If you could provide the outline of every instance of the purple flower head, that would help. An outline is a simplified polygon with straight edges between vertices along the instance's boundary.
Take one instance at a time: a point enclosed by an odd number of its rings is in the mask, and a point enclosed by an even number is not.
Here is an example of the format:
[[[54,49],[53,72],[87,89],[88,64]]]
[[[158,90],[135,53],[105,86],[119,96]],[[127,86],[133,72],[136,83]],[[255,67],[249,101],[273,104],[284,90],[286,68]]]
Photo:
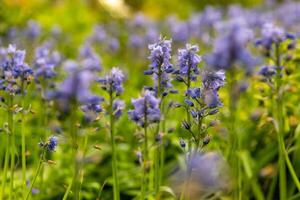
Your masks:
[[[41,28],[39,24],[36,22],[32,20],[31,20],[27,22],[27,27],[25,31],[25,35],[30,39],[34,39],[38,37],[39,36],[41,32]]]
[[[119,68],[115,67],[113,67],[108,75],[107,75],[103,78],[99,78],[98,81],[99,82],[101,83],[103,88],[110,93],[111,93],[115,92],[117,96],[121,94],[123,91],[123,83],[125,79],[125,75],[123,73]]]
[[[215,90],[208,89],[208,90],[203,91],[203,97],[202,97],[206,106],[210,108],[211,109],[218,107],[223,105],[219,98],[218,92]]]
[[[189,88],[186,92],[186,96],[193,98],[191,99],[196,99],[201,97],[201,89],[199,88]]]
[[[149,58],[151,62],[150,66],[152,70],[156,73],[160,72],[159,71],[159,69],[160,67],[162,71],[164,71],[173,65],[170,63],[171,55],[171,45],[172,41],[170,40],[166,40],[162,38],[160,38],[159,42],[152,44],[151,43],[148,47],[151,52]]]
[[[274,76],[275,74],[276,76],[276,70],[275,66],[264,66],[260,68],[259,74],[265,77],[266,78],[270,78]]]
[[[179,69],[178,74],[182,76],[182,77],[186,77],[190,76],[190,80],[196,80],[196,77],[199,73],[198,65],[201,61],[201,56],[200,56],[196,53],[200,50],[199,49],[197,45],[186,44],[186,48],[178,50],[178,63]]]
[[[5,90],[10,94],[12,95],[20,93],[21,89],[21,85],[25,83],[29,83],[32,79],[33,71],[24,61],[26,52],[21,50],[18,50],[15,45],[10,45],[5,49],[1,49],[0,58],[0,62],[1,70],[0,72],[2,76],[1,87],[1,89]]]
[[[151,65],[150,63],[149,69],[144,72],[145,75],[153,75],[153,78],[156,92],[160,91],[163,93],[167,93],[167,91],[166,90],[171,88],[172,87],[171,80],[169,76],[169,74],[174,72],[174,68],[170,62],[171,56],[171,40],[167,40],[160,38],[159,42],[149,45],[149,49],[151,52],[149,58],[151,61]],[[158,88],[159,86],[160,84],[160,88]]]
[[[56,51],[50,52],[50,48],[48,44],[46,44],[42,46],[36,48],[35,53],[35,60],[33,65],[35,68],[35,77],[37,78],[41,77],[46,78],[52,78],[57,74],[54,72],[54,68],[58,66],[61,62],[61,58],[60,54]]]
[[[96,71],[100,71],[102,70],[102,66],[101,61],[99,57],[93,50],[90,46],[86,45],[84,45],[84,46],[80,48],[80,58],[81,62],[80,63],[83,67]]]
[[[92,36],[92,40],[99,43],[103,43],[107,37],[107,34],[105,28],[104,30],[104,26],[100,25],[96,25],[95,27],[94,25]]]
[[[121,116],[123,111],[125,107],[125,105],[124,101],[118,99],[114,101],[113,104],[113,112],[116,119],[117,119]]]
[[[261,31],[262,38],[257,41],[256,42],[257,45],[259,45],[263,46],[266,50],[270,50],[272,48],[272,44],[278,44],[286,40],[287,39],[295,39],[293,35],[290,34],[285,32],[283,28],[275,26],[274,24],[270,23],[265,23]]]
[[[204,88],[214,90],[218,90],[219,88],[224,86],[225,82],[225,72],[222,70],[218,70],[220,71],[208,71],[204,72],[202,80],[203,86]]]
[[[95,73],[91,69],[87,68],[80,68],[78,64],[74,61],[66,61],[64,67],[67,72],[68,70],[68,76],[61,84],[56,91],[48,93],[48,99],[55,99],[58,101],[60,109],[64,111],[69,111],[71,105],[76,104],[84,104],[82,105],[97,104],[102,99],[96,96],[91,93],[90,88],[91,83],[96,79]]]
[[[42,149],[43,148],[49,152],[51,152],[55,151],[56,148],[58,144],[58,141],[57,137],[53,136],[52,136],[50,137],[49,137],[47,142],[40,142],[39,145]]]
[[[143,127],[148,125],[152,123],[155,123],[159,121],[161,116],[160,110],[159,108],[160,100],[154,96],[154,94],[150,91],[146,90],[143,95],[142,97],[135,99],[131,100],[134,107],[134,109],[128,111],[129,116],[131,120],[135,122],[139,125]]]
[[[238,22],[234,22],[228,25],[227,25],[220,30],[219,37],[215,41],[213,53],[207,56],[206,61],[208,65],[218,70],[228,70],[232,68],[236,65],[241,65],[245,67],[247,72],[250,72],[257,61],[252,56],[248,50],[247,52],[246,46],[252,36],[252,32],[247,29],[243,23]]]

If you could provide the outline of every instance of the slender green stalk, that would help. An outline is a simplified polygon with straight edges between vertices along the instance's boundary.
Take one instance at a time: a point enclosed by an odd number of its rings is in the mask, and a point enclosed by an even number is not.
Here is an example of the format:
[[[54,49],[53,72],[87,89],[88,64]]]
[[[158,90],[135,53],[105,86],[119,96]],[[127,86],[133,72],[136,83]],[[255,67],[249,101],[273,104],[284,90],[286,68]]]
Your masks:
[[[119,187],[117,171],[117,152],[115,139],[114,126],[114,119],[113,106],[113,102],[114,100],[112,91],[111,89],[110,96],[110,103],[109,107],[110,115],[110,133],[111,139],[112,157],[112,165],[113,183],[113,196],[114,200],[119,200],[120,198]]]
[[[154,156],[154,190],[155,194],[159,194],[158,193],[160,185],[160,171],[161,155],[161,151],[163,147],[162,142],[163,141],[159,141],[155,149]],[[162,74],[161,63],[158,68],[158,72],[157,77],[158,75],[157,86],[157,97],[160,98],[160,105],[161,113],[163,113],[162,107],[162,103],[163,99],[161,93],[162,95],[162,89],[161,84]],[[155,142],[155,137],[159,135],[160,133],[160,123],[161,123],[163,119],[161,119],[161,121],[157,124],[157,128],[154,136],[154,140]]]
[[[144,200],[145,198],[146,189],[148,188],[148,179],[147,175],[148,175],[147,171],[148,165],[148,135],[147,130],[148,126],[147,119],[147,102],[145,98],[145,102],[144,119],[144,137],[143,154],[143,172],[142,177],[141,194],[141,200]]]
[[[9,198],[10,200],[13,199],[14,185],[14,180],[15,162],[15,138],[13,116],[13,97],[11,94],[9,97],[9,121],[10,139],[10,144],[11,144],[9,148],[10,148],[11,154],[11,158],[10,175],[10,185]]]
[[[72,102],[72,109],[71,107],[72,112],[69,121],[70,135],[72,140],[73,166],[74,168],[73,173],[73,177],[64,195],[63,199],[65,200],[67,199],[72,187],[73,187],[74,195],[73,199],[78,200],[79,198],[79,187],[78,178],[79,168],[79,164],[77,160],[78,144],[78,137],[76,128],[76,116],[77,106],[76,102]]]
[[[26,200],[30,199],[30,196],[32,192],[33,187],[39,174],[43,164],[45,156],[45,149],[43,149],[43,151],[40,157],[39,163],[35,174],[30,186],[26,196],[25,198]]]
[[[7,172],[9,163],[10,149],[9,150],[10,144],[10,135],[9,131],[6,135],[6,150],[5,154],[4,167],[2,175],[2,184],[1,188],[0,199],[4,199],[3,198],[5,191],[6,184],[7,178]],[[8,110],[8,121],[11,121],[9,120],[10,116],[10,111]],[[11,108],[7,108],[9,109]]]
[[[277,135],[278,140],[279,156],[279,178],[280,198],[281,200],[286,199],[286,165],[287,165],[289,171],[296,186],[300,193],[300,183],[292,164],[286,151],[284,139],[285,130],[284,129],[284,117],[283,108],[284,110],[283,100],[282,81],[281,57],[280,56],[280,44],[276,44],[275,47],[275,52],[276,76],[276,86],[275,90],[277,98],[275,102],[276,106],[276,116],[278,126]]]
[[[282,200],[286,199],[286,170],[284,158],[284,151],[282,143],[284,143],[284,125],[283,106],[281,89],[282,85],[281,69],[280,48],[279,50],[280,46],[281,45],[277,44],[275,46],[275,61],[277,74],[276,75],[276,96],[277,98],[275,102],[276,108],[276,117],[278,125],[277,136],[278,142],[279,156],[278,160],[279,166],[279,184],[280,196],[280,200]]]
[[[242,182],[241,169],[241,165],[239,157],[237,156],[237,152],[241,149],[241,144],[240,137],[236,129],[236,116],[238,99],[236,94],[234,93],[236,92],[234,87],[235,87],[236,82],[235,77],[236,79],[236,74],[235,69],[232,69],[229,73],[230,78],[229,79],[229,88],[228,86],[229,92],[228,90],[229,98],[229,132],[230,130],[229,137],[230,138],[229,145],[230,145],[229,160],[231,164],[233,171],[235,182],[234,191],[233,196],[234,194],[234,199],[242,200]]]
[[[23,198],[25,198],[26,192],[26,158],[25,151],[26,153],[25,140],[25,136],[24,125],[25,121],[24,112],[24,97],[25,99],[24,90],[24,83],[22,80],[21,87],[21,104],[22,108],[21,117],[21,130],[20,128],[21,134],[21,143],[22,153],[21,151],[22,157],[22,178]]]

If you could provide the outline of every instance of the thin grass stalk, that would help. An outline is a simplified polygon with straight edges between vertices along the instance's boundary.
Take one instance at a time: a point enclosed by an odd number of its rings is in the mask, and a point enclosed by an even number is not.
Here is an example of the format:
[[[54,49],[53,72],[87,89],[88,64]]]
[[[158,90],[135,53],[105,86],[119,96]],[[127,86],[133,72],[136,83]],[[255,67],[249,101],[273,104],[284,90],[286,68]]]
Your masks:
[[[11,95],[9,95],[9,124],[10,140],[10,144],[11,144],[9,148],[10,148],[11,153],[11,157],[10,174],[10,185],[9,196],[9,200],[13,199],[14,187],[14,180],[15,162],[15,138],[13,116],[13,96]]]
[[[119,187],[117,169],[117,152],[115,139],[114,126],[114,119],[113,106],[113,102],[114,100],[112,90],[110,90],[110,103],[109,107],[110,117],[110,135],[111,139],[112,157],[112,163],[113,181],[113,196],[114,200],[119,200],[120,198]]]

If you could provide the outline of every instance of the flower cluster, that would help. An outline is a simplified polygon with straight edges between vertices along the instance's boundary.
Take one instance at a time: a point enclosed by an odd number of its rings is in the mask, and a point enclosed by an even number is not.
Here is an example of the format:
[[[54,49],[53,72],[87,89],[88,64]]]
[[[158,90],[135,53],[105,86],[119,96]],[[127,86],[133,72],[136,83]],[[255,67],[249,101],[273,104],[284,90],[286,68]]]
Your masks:
[[[145,75],[153,75],[153,78],[155,82],[155,87],[154,89],[156,92],[161,91],[162,93],[167,92],[166,90],[171,88],[172,86],[169,75],[171,73],[175,70],[170,62],[171,56],[171,40],[167,40],[160,38],[159,42],[152,44],[150,44],[148,48],[151,52],[149,58],[151,62],[149,69],[144,72]]]
[[[198,74],[199,76],[199,70],[198,65],[201,61],[201,56],[200,56],[196,53],[200,50],[199,49],[197,45],[194,45],[186,44],[186,48],[178,50],[178,63],[179,69],[174,72],[174,73],[178,75],[176,79],[179,80],[184,80],[184,77],[192,81],[195,81],[197,76]]]
[[[256,59],[253,58],[249,51],[245,48],[247,44],[251,38],[252,34],[250,30],[242,23],[233,22],[223,27],[221,31],[222,31],[218,37],[215,41],[213,53],[207,56],[206,61],[208,65],[218,70],[227,70],[231,69],[236,65],[241,65],[245,67],[248,72],[252,70],[252,68],[256,63]]]
[[[96,79],[94,71],[88,68],[80,68],[76,62],[72,61],[66,61],[64,65],[65,70],[68,71],[68,76],[61,84],[56,91],[49,92],[47,96],[50,99],[55,99],[58,101],[59,107],[62,111],[69,111],[72,105],[77,104],[90,105],[94,105],[98,104],[101,100],[101,98],[91,93],[90,88],[91,83]]]
[[[134,107],[134,109],[128,111],[128,112],[130,119],[142,127],[147,126],[152,123],[156,123],[159,122],[161,115],[160,109],[159,108],[160,100],[154,96],[153,92],[146,90],[143,95],[142,97],[135,99],[131,100]]]
[[[0,68],[1,72],[0,88],[1,90],[5,90],[7,92],[11,95],[13,95],[21,93],[22,88],[24,91],[26,84],[30,83],[32,79],[33,71],[25,62],[25,56],[26,52],[21,50],[17,50],[16,46],[14,45],[9,45],[6,49],[4,48],[0,50],[1,51],[0,56]]]
[[[262,38],[256,41],[256,45],[261,46],[263,46],[267,51],[271,50],[272,46],[272,44],[278,44],[288,39],[292,40],[292,42],[289,46],[289,48],[292,48],[293,46],[293,41],[295,38],[295,36],[289,33],[286,33],[283,28],[278,27],[271,23],[265,23],[261,31]]]
[[[42,77],[46,79],[54,77],[57,74],[54,72],[54,68],[58,66],[60,64],[61,60],[61,55],[56,51],[50,52],[50,48],[48,42],[47,44],[37,47],[35,51],[35,57],[33,67],[34,65],[35,71],[35,76],[37,80],[40,77]]]
[[[50,137],[49,137],[47,142],[40,142],[39,145],[42,149],[43,148],[49,152],[54,152],[58,144],[58,140],[57,137],[53,136],[52,136]]]
[[[102,88],[110,93],[114,93],[115,92],[118,97],[123,91],[123,87],[122,85],[125,79],[125,77],[123,73],[119,68],[113,67],[108,75],[102,78],[99,78],[98,81],[102,86]]]

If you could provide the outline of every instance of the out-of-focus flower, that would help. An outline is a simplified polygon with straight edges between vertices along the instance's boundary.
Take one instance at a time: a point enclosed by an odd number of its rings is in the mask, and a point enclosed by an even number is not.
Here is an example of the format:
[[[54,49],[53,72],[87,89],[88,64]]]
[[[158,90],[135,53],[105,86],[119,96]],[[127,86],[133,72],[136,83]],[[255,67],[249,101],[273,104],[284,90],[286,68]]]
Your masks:
[[[0,58],[1,63],[0,64],[0,71],[2,79],[0,85],[1,83],[1,89],[6,91],[7,92],[11,95],[19,94],[20,93],[22,89],[25,90],[26,84],[30,83],[32,79],[33,71],[25,62],[25,56],[26,52],[21,50],[18,50],[15,45],[9,45],[7,49],[3,48],[1,49]],[[23,84],[23,88],[22,87]]]
[[[115,67],[113,67],[108,75],[102,78],[99,78],[97,81],[102,84],[102,88],[111,93],[115,92],[117,94],[115,95],[120,95],[123,91],[123,85],[122,85],[125,79],[125,75],[123,73],[119,68]]]
[[[51,152],[55,151],[56,148],[58,144],[58,140],[56,136],[53,136],[49,137],[47,142],[40,142],[39,145],[42,149],[43,148],[49,152]]]
[[[161,113],[159,108],[160,100],[153,95],[153,93],[147,90],[148,91],[145,91],[142,97],[135,99],[131,100],[134,107],[134,109],[128,111],[129,116],[131,120],[135,122],[139,125],[143,127],[152,123],[155,123],[159,121],[161,116]]]
[[[231,177],[229,172],[229,168],[225,160],[222,156],[217,153],[213,152],[209,152],[207,153],[201,153],[192,156],[189,162],[187,167],[191,169],[191,175],[187,174],[185,170],[176,173],[172,179],[173,180],[175,190],[177,190],[182,194],[183,190],[185,195],[189,196],[190,199],[195,200],[202,199],[206,195],[216,192],[227,194],[231,190],[232,186]]]
[[[238,22],[233,22],[226,25],[221,29],[218,37],[215,41],[213,53],[207,56],[206,61],[208,65],[218,70],[228,70],[232,68],[236,65],[241,65],[245,67],[247,72],[251,71],[253,67],[257,62],[246,48],[247,44],[250,40],[252,36],[252,32],[248,29],[244,23],[237,21]]]

